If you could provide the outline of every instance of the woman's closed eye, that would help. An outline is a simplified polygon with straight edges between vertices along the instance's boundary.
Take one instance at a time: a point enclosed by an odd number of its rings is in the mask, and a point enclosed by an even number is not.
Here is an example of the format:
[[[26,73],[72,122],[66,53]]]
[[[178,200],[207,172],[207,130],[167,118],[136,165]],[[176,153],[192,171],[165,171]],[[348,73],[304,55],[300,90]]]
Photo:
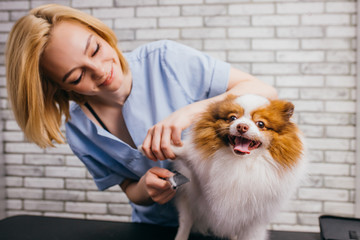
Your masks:
[[[75,85],[77,85],[81,80],[84,74],[84,70],[82,70],[80,76],[74,81],[70,82],[70,84]],[[97,42],[96,47],[94,51],[91,55],[91,57],[94,57],[99,51],[101,47],[102,46],[98,43]]]
[[[81,80],[84,73],[84,71],[81,71],[81,73],[79,77],[74,81],[70,82],[70,84],[75,85],[77,85]]]
[[[97,42],[95,50],[92,54],[91,57],[93,57],[97,54],[100,49],[101,45],[98,43]]]

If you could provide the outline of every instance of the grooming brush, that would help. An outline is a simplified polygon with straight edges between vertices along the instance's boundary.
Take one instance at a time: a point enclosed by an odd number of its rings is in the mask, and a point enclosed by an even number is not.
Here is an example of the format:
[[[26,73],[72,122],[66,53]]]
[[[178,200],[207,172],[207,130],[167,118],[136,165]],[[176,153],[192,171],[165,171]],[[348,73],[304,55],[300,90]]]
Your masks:
[[[180,173],[176,171],[173,171],[174,175],[166,179],[168,181],[169,181],[173,189],[177,189],[180,186],[188,182],[190,182],[190,180],[186,177]]]

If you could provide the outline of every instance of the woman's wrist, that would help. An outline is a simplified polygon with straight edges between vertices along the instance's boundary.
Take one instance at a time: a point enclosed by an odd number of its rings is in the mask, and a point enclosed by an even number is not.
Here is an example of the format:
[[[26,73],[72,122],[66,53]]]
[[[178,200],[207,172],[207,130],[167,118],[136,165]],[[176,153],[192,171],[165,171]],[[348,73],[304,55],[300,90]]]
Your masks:
[[[151,198],[149,194],[147,193],[145,185],[144,176],[138,181],[134,181],[129,179],[124,180],[124,182],[120,185],[124,193],[126,194],[130,201],[138,205],[150,205],[154,203]]]

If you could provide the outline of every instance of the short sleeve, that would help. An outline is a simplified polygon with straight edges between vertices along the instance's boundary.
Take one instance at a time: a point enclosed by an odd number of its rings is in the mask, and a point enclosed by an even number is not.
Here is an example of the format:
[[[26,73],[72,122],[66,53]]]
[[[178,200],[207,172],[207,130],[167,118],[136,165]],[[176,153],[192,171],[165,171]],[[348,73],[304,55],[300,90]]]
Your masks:
[[[228,84],[230,68],[230,64],[214,58],[193,48],[171,41],[166,40],[164,44],[164,51],[162,60],[164,61],[164,65],[168,76],[178,81],[188,96],[195,101],[210,98],[225,92],[227,88]]]

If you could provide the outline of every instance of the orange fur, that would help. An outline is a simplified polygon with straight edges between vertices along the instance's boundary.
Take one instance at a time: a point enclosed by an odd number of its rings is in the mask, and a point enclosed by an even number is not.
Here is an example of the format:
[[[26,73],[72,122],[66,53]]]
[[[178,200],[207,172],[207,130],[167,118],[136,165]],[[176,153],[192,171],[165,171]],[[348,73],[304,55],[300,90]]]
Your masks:
[[[203,159],[206,159],[214,154],[218,148],[228,145],[228,141],[227,137],[229,128],[229,123],[228,119],[233,113],[239,117],[243,115],[244,111],[238,104],[234,103],[236,96],[232,95],[228,95],[226,99],[220,102],[215,102],[209,105],[206,111],[200,116],[200,120],[195,123],[193,131],[194,131],[194,138],[196,146],[202,153],[206,157]]]

